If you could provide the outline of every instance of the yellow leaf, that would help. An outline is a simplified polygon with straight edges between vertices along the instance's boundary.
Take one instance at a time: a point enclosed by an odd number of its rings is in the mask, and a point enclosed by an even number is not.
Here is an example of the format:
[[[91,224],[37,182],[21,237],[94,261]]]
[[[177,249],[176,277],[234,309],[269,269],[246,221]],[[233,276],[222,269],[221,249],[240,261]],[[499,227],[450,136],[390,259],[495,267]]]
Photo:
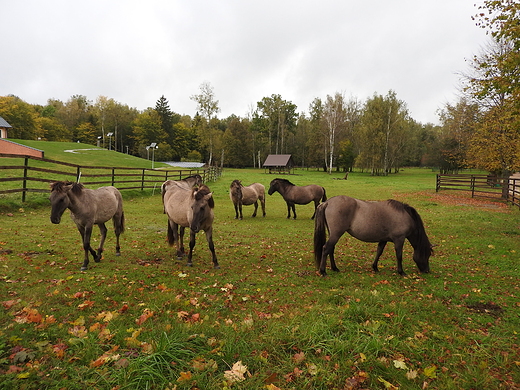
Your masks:
[[[17,375],[17,378],[20,379],[25,379],[29,377],[30,375],[30,373],[28,372],[23,372],[25,373],[21,373]]]
[[[361,362],[365,362],[367,359],[365,354],[363,353],[361,353],[359,354]]]
[[[393,360],[394,367],[399,369],[406,370],[408,369],[405,363],[406,362],[404,362],[400,360]]]
[[[265,386],[267,390],[281,390],[281,389],[273,384],[269,384]]]
[[[436,372],[435,372],[437,368],[435,365],[433,365],[424,369],[423,374],[429,378],[436,378]]]
[[[385,387],[387,389],[393,390],[397,390],[400,388],[395,386],[389,382],[385,380],[381,377],[378,377],[378,381],[382,383]]]

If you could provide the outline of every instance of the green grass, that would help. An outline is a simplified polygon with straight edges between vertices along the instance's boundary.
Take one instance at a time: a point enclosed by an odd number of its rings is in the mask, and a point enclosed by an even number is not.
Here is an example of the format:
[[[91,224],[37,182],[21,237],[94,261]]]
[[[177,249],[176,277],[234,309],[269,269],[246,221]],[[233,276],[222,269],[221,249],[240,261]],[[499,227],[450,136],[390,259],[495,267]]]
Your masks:
[[[0,388],[41,389],[82,389],[86,386],[99,389],[383,389],[391,384],[402,389],[506,389],[520,386],[518,246],[520,231],[517,209],[476,201],[456,193],[434,192],[435,174],[427,169],[406,169],[397,175],[376,178],[354,171],[347,181],[332,179],[343,175],[299,170],[289,178],[296,184],[318,183],[326,187],[328,196],[343,194],[365,199],[380,200],[392,197],[415,206],[423,218],[431,241],[436,245],[429,275],[418,274],[411,258],[410,245],[405,246],[404,265],[407,277],[397,275],[393,248],[390,244],[380,261],[380,273],[370,272],[375,246],[344,236],[337,245],[336,256],[340,272],[321,279],[315,272],[312,249],[312,205],[297,206],[298,220],[286,220],[286,207],[280,195],[267,196],[267,217],[251,219],[252,207],[244,207],[244,220],[236,220],[228,192],[232,179],[268,184],[274,176],[259,170],[225,170],[222,179],[209,184],[216,200],[214,238],[221,269],[212,270],[210,255],[203,234],[198,234],[192,268],[174,258],[174,250],[166,245],[166,222],[159,193],[124,194],[127,230],[122,237],[122,257],[115,257],[113,231],[110,226],[103,261],[80,273],[83,253],[74,223],[66,216],[58,226],[50,223],[48,206],[0,212],[0,263],[2,271],[0,323]],[[225,375],[239,361],[248,368],[242,382],[229,383]]]

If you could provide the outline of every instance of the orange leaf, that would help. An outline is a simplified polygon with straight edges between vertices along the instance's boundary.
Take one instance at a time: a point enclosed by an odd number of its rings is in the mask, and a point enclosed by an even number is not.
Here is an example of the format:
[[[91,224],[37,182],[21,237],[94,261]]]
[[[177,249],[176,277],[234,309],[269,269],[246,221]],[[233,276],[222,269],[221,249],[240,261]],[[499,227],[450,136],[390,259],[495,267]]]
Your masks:
[[[141,325],[142,324],[148,319],[154,315],[154,312],[148,309],[146,309],[142,312],[144,313],[136,320],[137,325]]]
[[[184,381],[188,381],[192,379],[192,375],[190,371],[186,372],[180,372],[180,377],[176,380],[180,382]]]

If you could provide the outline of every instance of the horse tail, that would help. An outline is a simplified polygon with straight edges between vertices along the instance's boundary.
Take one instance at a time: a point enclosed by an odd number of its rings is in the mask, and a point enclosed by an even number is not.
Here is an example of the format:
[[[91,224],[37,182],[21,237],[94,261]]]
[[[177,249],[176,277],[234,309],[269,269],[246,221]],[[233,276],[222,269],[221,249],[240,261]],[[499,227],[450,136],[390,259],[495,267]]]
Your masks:
[[[171,225],[170,221],[168,221],[167,236],[169,245],[172,246],[174,243],[174,238],[173,229]]]
[[[318,269],[320,267],[323,250],[326,240],[326,227],[325,210],[327,206],[327,203],[322,203],[317,207],[315,215],[314,245],[314,250],[315,262]]]
[[[118,222],[118,226],[119,234],[123,233],[125,230],[125,220],[124,211],[121,211],[121,215]]]
[[[323,195],[321,201],[324,202],[327,200],[326,191],[324,187],[322,187],[323,191]]]

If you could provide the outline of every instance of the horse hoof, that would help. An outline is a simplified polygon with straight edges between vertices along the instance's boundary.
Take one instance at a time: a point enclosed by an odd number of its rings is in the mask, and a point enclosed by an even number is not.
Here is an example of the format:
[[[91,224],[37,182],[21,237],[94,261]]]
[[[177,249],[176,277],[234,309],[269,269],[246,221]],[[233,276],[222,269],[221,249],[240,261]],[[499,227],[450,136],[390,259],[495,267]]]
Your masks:
[[[116,256],[121,256],[121,253],[117,252],[119,253],[116,253]]]
[[[188,268],[189,267],[193,267],[193,264],[191,263],[187,263]]]
[[[93,260],[97,263],[99,263],[101,261],[101,257],[98,257]]]
[[[85,271],[89,268],[84,266],[82,268],[81,266],[81,271]]]
[[[336,272],[340,272],[341,271],[337,268],[332,268],[332,270]]]
[[[220,269],[220,266],[219,265],[215,265],[214,268],[215,269]]]

